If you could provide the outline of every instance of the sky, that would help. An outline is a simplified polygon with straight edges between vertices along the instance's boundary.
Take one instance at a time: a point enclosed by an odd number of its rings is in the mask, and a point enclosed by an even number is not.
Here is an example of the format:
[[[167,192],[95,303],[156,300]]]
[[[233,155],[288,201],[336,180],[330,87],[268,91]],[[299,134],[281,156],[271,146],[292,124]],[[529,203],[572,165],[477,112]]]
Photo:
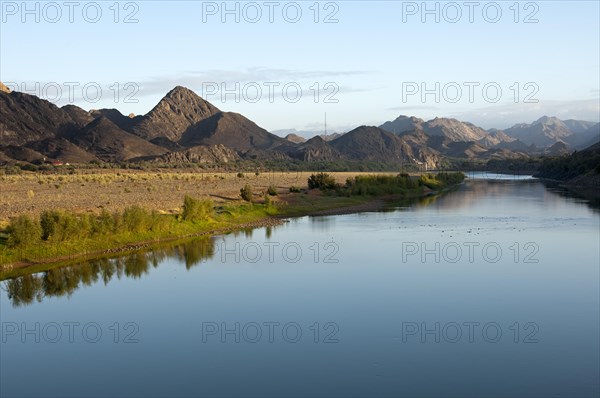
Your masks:
[[[10,88],[41,96],[61,106],[70,102],[85,109],[118,108],[122,113],[146,114],[170,90],[178,85],[191,89],[222,110],[241,113],[266,129],[324,130],[325,113],[329,132],[347,130],[360,125],[379,125],[400,115],[413,115],[427,120],[436,117],[452,117],[488,128],[506,128],[516,123],[531,122],[544,115],[595,121],[600,119],[600,1],[499,1],[415,2],[393,1],[258,1],[254,2],[158,1],[112,1],[0,2],[0,80]]]

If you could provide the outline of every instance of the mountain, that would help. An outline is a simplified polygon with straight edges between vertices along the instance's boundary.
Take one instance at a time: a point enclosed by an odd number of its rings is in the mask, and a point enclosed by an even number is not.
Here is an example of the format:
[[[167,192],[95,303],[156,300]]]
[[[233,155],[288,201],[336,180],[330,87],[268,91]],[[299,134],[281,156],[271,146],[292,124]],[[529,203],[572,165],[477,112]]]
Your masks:
[[[595,131],[593,128],[598,123],[570,119],[564,121],[556,117],[543,116],[539,119],[529,124],[525,123],[517,124],[508,129],[504,130],[505,133],[514,138],[518,139],[528,145],[532,144],[542,148],[550,147],[556,143],[561,142],[572,148],[583,148],[593,140]]]
[[[288,133],[284,138],[289,141],[296,144],[300,144],[305,142],[307,141],[306,138],[300,136],[294,133]]]
[[[437,118],[427,121],[411,116],[407,116],[401,115],[393,121],[387,121],[379,127],[385,130],[401,136],[417,131],[423,131],[427,136],[432,138],[430,142],[439,148],[452,142],[473,142],[484,148],[491,148],[503,142],[509,142],[515,140],[499,130],[489,131],[485,130],[468,122],[464,122],[451,118]]]
[[[187,147],[198,145],[216,145],[221,144],[237,151],[245,152],[253,149],[264,150],[271,150],[281,145],[288,144],[288,141],[263,129],[250,120],[239,114],[230,112],[219,112],[190,127],[182,136],[179,143]]]
[[[154,162],[175,163],[198,163],[202,164],[209,163],[227,163],[238,160],[240,159],[239,155],[233,150],[222,145],[216,145],[212,146],[198,146],[167,153],[158,157],[153,160]]]
[[[77,124],[67,112],[48,101],[39,98],[35,96],[14,91],[12,92],[0,91],[0,142],[4,145],[22,145],[26,143],[55,137],[61,134],[70,132],[77,128]]]
[[[441,136],[455,142],[459,142],[478,141],[488,136],[487,131],[468,122],[463,122],[450,118],[436,118],[423,124],[423,129],[428,136]]]
[[[134,124],[131,128],[131,132],[147,140],[150,140],[157,137],[165,137],[174,142],[179,141],[187,130],[198,123],[220,112],[220,110],[190,90],[180,86],[178,86],[166,94],[152,110],[145,115],[140,117],[134,118]]]
[[[401,134],[405,132],[417,130],[423,130],[422,126],[425,120],[411,116],[407,116],[401,115],[393,121],[386,122],[378,127],[395,134]]]
[[[436,167],[439,163],[440,159],[436,152],[421,144],[417,140],[413,141],[406,140],[392,133],[377,127],[369,126],[361,126],[328,143],[346,158],[351,160],[364,161],[371,161],[389,163],[412,164],[425,164],[429,167]]]
[[[168,152],[166,149],[153,144],[141,138],[123,130],[106,117],[102,116],[87,125],[80,131],[69,136],[69,140],[87,152],[91,153],[100,159],[107,162],[119,162],[143,158],[153,157],[162,155]]]
[[[116,109],[97,109],[88,111],[73,105],[60,107],[32,95],[11,91],[0,85],[0,163],[59,161],[72,163],[145,161],[165,163],[225,163],[248,159],[260,161],[279,161],[330,162],[343,161],[423,165],[433,168],[439,165],[444,157],[477,159],[518,158],[530,153],[552,155],[563,154],[586,143],[595,142],[600,138],[599,123],[544,117],[530,124],[518,124],[504,131],[492,129],[487,131],[470,123],[450,118],[437,118],[427,121],[411,116],[401,116],[378,127],[361,126],[346,133],[318,134],[307,140],[303,132],[289,130],[286,138],[272,134],[241,114],[222,111],[190,90],[180,86],[171,90],[145,115],[125,115]]]
[[[100,159],[93,154],[83,149],[64,138],[57,138],[53,139],[46,139],[41,141],[26,143],[26,147],[34,150],[45,155],[48,161],[59,161],[70,163],[88,163],[94,161],[99,161]]]
[[[297,146],[292,147],[286,150],[282,148],[279,150],[283,150],[292,158],[308,162],[315,161],[336,161],[344,158],[345,156],[338,151],[320,136],[316,136]]]
[[[307,140],[316,136],[320,137],[326,141],[331,141],[335,139],[344,134],[344,132],[336,132],[325,134],[323,134],[323,130],[315,131],[317,130],[307,130],[285,129],[276,130],[270,132],[275,135],[282,136],[289,140],[293,140],[298,141],[303,140],[302,142]]]

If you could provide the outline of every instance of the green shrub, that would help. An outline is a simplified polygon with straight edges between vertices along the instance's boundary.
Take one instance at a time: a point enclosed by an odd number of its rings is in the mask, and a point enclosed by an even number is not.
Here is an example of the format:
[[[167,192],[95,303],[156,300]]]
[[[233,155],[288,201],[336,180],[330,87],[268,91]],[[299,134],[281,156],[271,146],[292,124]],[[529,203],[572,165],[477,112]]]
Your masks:
[[[276,189],[275,186],[271,185],[270,184],[267,191],[268,195],[273,196],[277,196],[278,194]]]
[[[182,215],[183,220],[188,221],[197,222],[201,221],[205,221],[212,215],[213,211],[213,205],[212,201],[208,200],[197,200],[187,195],[184,198],[183,210]]]
[[[293,186],[292,185],[289,189],[289,192],[292,193],[299,193],[301,191],[299,187]]]
[[[336,189],[338,186],[336,182],[334,177],[326,173],[319,173],[313,174],[308,178],[308,189],[318,189],[325,190]]]
[[[267,208],[271,207],[272,203],[272,200],[270,195],[266,192],[265,191],[264,198],[264,204],[266,208]]]
[[[11,222],[8,228],[8,234],[7,247],[23,247],[33,245],[37,243],[40,240],[42,231],[39,223],[28,216],[22,214]]]
[[[252,202],[253,196],[253,192],[252,187],[248,184],[247,184],[242,188],[240,190],[240,195],[245,201]]]
[[[147,210],[144,209],[136,205],[125,209],[122,215],[122,227],[125,231],[137,233],[142,232],[148,230],[151,225],[151,217]]]
[[[41,238],[44,240],[49,240],[52,235],[53,237],[56,227],[56,225],[60,217],[59,211],[49,210],[43,212],[40,217],[40,222],[42,231]]]

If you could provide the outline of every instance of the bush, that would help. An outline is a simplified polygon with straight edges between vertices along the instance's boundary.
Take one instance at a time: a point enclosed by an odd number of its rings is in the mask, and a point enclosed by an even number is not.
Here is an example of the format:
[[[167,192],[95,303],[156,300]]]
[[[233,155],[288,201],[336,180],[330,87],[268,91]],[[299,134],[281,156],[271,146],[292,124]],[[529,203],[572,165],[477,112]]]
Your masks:
[[[278,194],[276,189],[275,186],[271,185],[270,184],[267,191],[268,195],[273,196],[277,196]]]
[[[21,215],[12,221],[9,226],[8,229],[9,236],[7,242],[7,247],[22,247],[35,244],[40,240],[42,231],[38,222],[25,215]]]
[[[125,231],[132,232],[142,232],[148,230],[151,225],[151,217],[148,211],[138,206],[133,206],[125,209],[122,215],[122,227]]]
[[[194,222],[205,221],[212,215],[213,211],[213,205],[212,201],[208,200],[197,200],[187,195],[186,195],[184,199],[182,218],[186,221],[190,221]]]
[[[86,238],[91,236],[93,232],[94,216],[85,214],[79,215],[62,211],[46,211],[41,214],[40,220],[40,224],[42,231],[42,239],[57,242],[62,242],[82,238]]]
[[[339,187],[336,183],[335,178],[330,175],[326,173],[318,173],[316,174],[312,174],[308,179],[308,188],[313,189],[318,188],[316,189],[326,190],[335,189]]]
[[[269,194],[265,192],[264,197],[264,204],[266,208],[267,208],[271,207],[272,203],[272,202],[271,198]]]
[[[247,184],[242,188],[240,190],[240,195],[245,201],[252,202],[253,192],[252,187],[248,184]]]
[[[418,181],[411,179],[407,174],[406,176],[402,175],[393,176],[389,175],[369,175],[365,176],[357,176],[353,178],[348,178],[346,182],[345,189],[346,193],[353,195],[376,195],[403,194],[418,187]]]
[[[237,172],[237,177],[240,178],[244,178],[244,174],[240,172],[238,174]]]
[[[299,193],[301,191],[299,187],[293,186],[292,185],[289,189],[289,192],[292,193]]]
[[[41,230],[42,228],[41,238],[44,240],[49,240],[51,236],[55,234],[56,225],[60,217],[59,211],[45,211],[41,214],[40,218]]]

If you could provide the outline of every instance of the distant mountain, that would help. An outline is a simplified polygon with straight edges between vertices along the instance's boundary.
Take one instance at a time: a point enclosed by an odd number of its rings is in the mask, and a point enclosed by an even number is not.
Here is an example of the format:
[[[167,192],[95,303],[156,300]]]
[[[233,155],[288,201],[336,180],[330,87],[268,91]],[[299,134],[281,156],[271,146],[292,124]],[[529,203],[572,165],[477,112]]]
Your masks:
[[[294,133],[288,133],[284,138],[289,141],[293,143],[299,144],[303,143],[307,141],[306,138],[300,136]]]
[[[478,143],[480,147],[491,148],[503,142],[509,142],[515,140],[498,130],[492,131],[487,131],[479,127],[467,122],[462,122],[456,119],[448,118],[437,118],[427,121],[411,116],[407,116],[401,115],[393,121],[388,121],[379,127],[383,129],[401,136],[416,131],[422,131],[429,137],[433,138],[431,142],[436,143],[441,147],[440,144],[447,144],[451,142],[469,142]]]
[[[574,120],[571,119],[563,121],[556,117],[544,116],[530,124],[525,123],[517,124],[508,129],[504,130],[506,134],[523,142],[528,145],[532,144],[542,148],[550,147],[556,143],[561,142],[572,148],[580,148],[588,144],[594,137],[594,130],[589,129],[598,124],[593,122]]]
[[[317,130],[308,130],[286,129],[282,129],[271,131],[271,133],[276,135],[281,136],[289,140],[288,137],[292,140],[300,141],[298,140],[304,140],[303,142],[312,138],[318,136],[327,141],[331,141],[335,139],[344,134],[344,132],[336,132],[325,134],[323,134],[323,130],[315,131]]]
[[[372,161],[389,163],[418,164],[425,164],[431,167],[435,167],[440,163],[440,158],[437,153],[421,143],[417,140],[410,141],[396,135],[380,128],[371,126],[361,126],[328,143],[348,159],[362,161]]]
[[[378,127],[380,128],[393,133],[399,135],[405,132],[417,130],[423,130],[422,126],[425,122],[421,119],[413,116],[407,116],[401,115],[393,121],[386,122]]]

